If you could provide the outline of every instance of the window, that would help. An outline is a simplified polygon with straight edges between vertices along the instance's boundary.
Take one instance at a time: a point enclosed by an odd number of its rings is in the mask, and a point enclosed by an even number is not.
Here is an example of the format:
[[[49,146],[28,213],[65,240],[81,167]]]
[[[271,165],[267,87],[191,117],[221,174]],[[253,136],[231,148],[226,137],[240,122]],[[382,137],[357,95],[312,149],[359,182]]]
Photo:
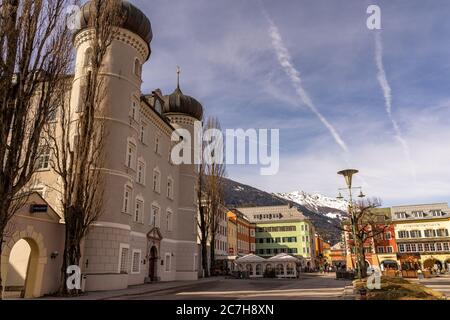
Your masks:
[[[83,112],[84,108],[84,105],[87,94],[87,85],[85,81],[82,81],[81,85],[80,86],[80,90],[79,94],[77,107],[76,112],[79,113]]]
[[[417,246],[417,251],[419,252],[423,252],[424,251],[423,244],[422,243],[418,243]]]
[[[166,253],[165,256],[165,270],[166,272],[170,272],[171,268],[171,255],[170,253]]]
[[[422,211],[412,211],[412,216],[415,218],[423,218],[424,216],[424,212]]]
[[[152,207],[152,211],[150,225],[154,226],[159,228],[159,216],[160,208],[154,205]]]
[[[129,141],[128,143],[126,157],[126,165],[127,167],[132,169],[135,167],[136,159],[136,145]]]
[[[160,154],[160,138],[161,137],[157,136],[155,138],[155,153]]]
[[[167,196],[169,199],[173,199],[173,179],[170,177],[168,177],[167,182]]]
[[[393,247],[391,246],[386,246],[385,249],[386,249],[386,253],[393,253]]]
[[[130,213],[130,202],[132,193],[132,189],[129,185],[125,186],[123,202],[123,209],[122,209],[124,213]]]
[[[379,254],[385,253],[385,248],[383,246],[379,246],[378,248],[377,246],[377,253],[381,253]]]
[[[140,141],[144,144],[146,144],[146,138],[147,128],[147,124],[144,122],[141,123],[140,132]]]
[[[132,104],[131,105],[130,116],[133,120],[137,120],[138,112],[138,105],[137,101],[133,98]]]
[[[436,231],[436,235],[439,237],[448,237],[449,235],[448,229],[437,229]]]
[[[137,180],[137,182],[143,185],[145,185],[145,172],[146,166],[144,161],[143,160],[139,160],[138,163]]]
[[[442,243],[436,243],[436,251],[442,251]]]
[[[88,68],[93,66],[94,58],[93,49],[89,47],[89,48],[86,49],[84,56],[84,60],[83,64],[85,68]]]
[[[391,240],[391,232],[388,232],[384,233],[384,239],[387,240]]]
[[[421,236],[421,231],[419,230],[411,230],[410,233],[410,237],[413,238],[420,238]]]
[[[407,217],[406,212],[397,212],[396,214],[395,212],[395,217],[398,219],[406,219]]]
[[[403,244],[399,244],[398,249],[399,247],[399,252],[405,252],[405,245]]]
[[[443,214],[441,210],[430,210],[430,215],[434,217],[439,217],[443,215]]]
[[[121,244],[120,247],[120,252],[119,269],[119,273],[128,273],[129,247],[129,246],[125,244]]]
[[[143,219],[142,220],[143,216],[144,204],[143,200],[139,199],[136,199],[135,208],[134,222],[138,222],[142,223]]]
[[[153,174],[153,191],[160,193],[160,173],[158,169],[154,169]]]
[[[141,252],[141,251],[142,250],[133,250],[132,257],[132,265],[131,272],[132,274],[136,274],[140,273]]]
[[[166,228],[167,226],[167,231],[172,231],[172,226],[173,214],[169,209],[167,212],[167,223]]]
[[[436,230],[430,229],[428,229],[424,231],[425,237],[436,237]]]
[[[409,236],[409,232],[407,231],[405,231],[401,230],[403,231],[398,231],[398,238],[408,238]]]
[[[134,73],[137,77],[141,77],[142,71],[142,66],[139,60],[139,59],[136,58],[134,64]]]
[[[50,153],[51,151],[49,147],[45,146],[39,149],[36,164],[36,170],[46,170],[50,168]]]
[[[444,244],[443,242],[443,250],[445,251],[449,251],[449,243],[445,242]]]

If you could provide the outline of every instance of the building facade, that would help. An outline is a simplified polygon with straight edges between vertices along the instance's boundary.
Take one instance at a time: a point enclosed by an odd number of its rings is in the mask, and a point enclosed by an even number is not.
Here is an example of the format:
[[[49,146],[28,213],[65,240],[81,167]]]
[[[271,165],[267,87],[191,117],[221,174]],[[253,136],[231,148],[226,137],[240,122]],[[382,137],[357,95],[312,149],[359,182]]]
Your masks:
[[[128,2],[122,1],[122,7],[125,17],[107,50],[99,75],[105,80],[105,94],[98,107],[102,110],[105,129],[104,145],[105,159],[101,167],[95,169],[103,171],[105,177],[103,215],[93,223],[83,244],[81,264],[82,272],[86,277],[86,290],[106,290],[121,289],[148,281],[195,280],[198,273],[198,258],[196,216],[197,210],[195,186],[197,178],[196,167],[192,164],[174,165],[171,160],[171,152],[174,145],[172,136],[178,128],[193,135],[194,123],[203,119],[203,106],[195,99],[182,93],[179,83],[172,94],[164,95],[159,88],[148,94],[142,92],[142,66],[151,56],[152,27],[150,22],[143,12]],[[70,106],[79,106],[82,94],[86,89],[94,32],[89,26],[93,10],[92,2],[83,5],[80,21],[81,28],[74,36],[73,42],[76,54],[76,61],[70,96]],[[40,171],[37,175],[37,182],[32,189],[42,195],[61,216],[58,178],[50,169],[48,156],[42,155],[39,164]],[[84,112],[79,109],[75,118]]]
[[[300,258],[305,267],[313,268],[315,264],[315,243],[314,236],[315,232],[312,223],[300,212],[296,208],[289,206],[270,206],[266,207],[260,207],[238,208],[237,210],[243,213],[250,221],[256,225],[255,240],[256,238],[256,254],[263,257],[270,257],[282,253],[290,254],[296,257]]]
[[[397,256],[402,269],[412,269],[433,270],[435,267],[442,271],[450,271],[450,238],[449,234],[450,226],[450,211],[447,203],[438,203],[436,204],[420,205],[398,206],[392,207],[392,219],[394,224],[398,249]]]

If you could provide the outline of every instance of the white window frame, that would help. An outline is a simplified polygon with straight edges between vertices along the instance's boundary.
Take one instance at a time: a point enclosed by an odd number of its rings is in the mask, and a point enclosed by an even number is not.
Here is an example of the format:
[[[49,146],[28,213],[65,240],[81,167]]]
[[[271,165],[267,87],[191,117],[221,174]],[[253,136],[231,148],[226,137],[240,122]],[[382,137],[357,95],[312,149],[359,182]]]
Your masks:
[[[142,251],[139,249],[134,249],[132,250],[131,261],[131,274],[140,274],[141,272],[141,263]],[[134,271],[135,263],[135,254],[138,253],[139,255],[138,262],[137,260],[137,265],[138,271]]]
[[[159,133],[157,133],[155,137],[155,146],[154,150],[157,155],[161,155],[161,138]]]
[[[167,253],[165,253],[164,264],[164,272],[171,272],[171,266],[172,255],[173,254],[165,252]]]
[[[51,158],[51,154],[52,154],[50,146],[43,145],[45,146],[39,146],[38,156],[37,156],[35,165],[36,171],[46,171],[50,170],[51,164],[50,166]]]
[[[125,165],[126,167],[131,169],[134,170],[136,169],[137,153],[137,145],[134,140],[129,138],[127,142],[126,157],[125,161]]]
[[[150,221],[150,225],[153,226],[160,228],[160,227],[161,207],[156,203],[153,203],[151,207]],[[158,209],[157,210],[156,220],[154,217],[154,209]]]
[[[388,253],[393,253],[394,251],[393,250],[393,246],[386,246],[385,248],[385,252]]]
[[[166,227],[168,232],[172,232],[173,230],[173,215],[174,215],[172,210],[171,209],[167,209],[166,214]]]
[[[148,125],[145,121],[141,121],[140,130],[140,134],[139,138],[140,142],[144,144],[145,146],[147,143],[146,137]]]
[[[129,262],[130,258],[129,255],[130,251],[130,247],[129,244],[121,243],[120,242],[119,249],[119,256],[118,269],[118,273],[121,274],[122,272],[122,250],[127,248],[128,252],[126,259],[127,259],[126,266],[126,272],[128,275],[129,271]]]
[[[384,233],[384,240],[390,240],[392,239],[392,235],[390,231],[388,231]]]
[[[145,185],[146,181],[146,163],[144,159],[143,158],[139,158],[137,164],[137,182],[142,185]]]
[[[122,212],[125,213],[130,214],[131,212],[131,207],[132,201],[131,201],[133,194],[133,189],[132,185],[128,184],[125,184],[124,188],[123,201],[122,208]],[[127,198],[127,192],[129,193]]]
[[[145,206],[144,200],[142,196],[137,196],[135,200],[134,210],[133,215],[133,221],[138,223],[142,223],[145,210]],[[140,206],[138,209],[138,204],[140,204]],[[138,211],[139,209],[139,213]]]
[[[132,95],[131,102],[130,112],[129,115],[132,120],[137,121],[139,120],[139,99],[134,95]]]
[[[383,246],[377,246],[377,250],[376,248],[378,254],[382,254],[386,253],[385,251],[385,247]]]
[[[161,172],[158,167],[153,169],[152,182],[152,188],[154,192],[160,193],[161,191]],[[155,174],[157,174],[156,176],[156,180],[155,178]]]
[[[140,60],[136,57],[134,60],[133,65],[133,73],[136,77],[141,78],[142,74],[142,64]]]
[[[168,176],[167,181],[167,186],[166,195],[169,199],[173,200],[174,196],[174,179],[170,176]],[[170,190],[169,187],[169,182],[170,184]]]

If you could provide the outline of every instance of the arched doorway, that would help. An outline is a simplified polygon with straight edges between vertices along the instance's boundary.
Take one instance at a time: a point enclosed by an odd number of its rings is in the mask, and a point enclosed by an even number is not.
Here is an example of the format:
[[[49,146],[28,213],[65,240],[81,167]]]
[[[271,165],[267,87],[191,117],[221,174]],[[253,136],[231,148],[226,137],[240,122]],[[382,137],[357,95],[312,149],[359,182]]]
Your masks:
[[[427,269],[434,270],[436,265],[439,270],[442,270],[442,263],[438,260],[434,258],[430,258],[430,259],[425,260],[423,264],[424,268]]]
[[[157,274],[158,254],[157,247],[153,246],[150,251],[149,266],[149,277],[151,281],[156,281],[157,279]]]
[[[7,262],[2,271],[3,271],[4,287],[3,298],[32,298],[40,296],[43,277],[43,269],[47,259],[41,257],[42,253],[38,244],[33,238],[23,238],[12,242],[7,246],[12,249],[6,251],[2,257],[2,261]]]

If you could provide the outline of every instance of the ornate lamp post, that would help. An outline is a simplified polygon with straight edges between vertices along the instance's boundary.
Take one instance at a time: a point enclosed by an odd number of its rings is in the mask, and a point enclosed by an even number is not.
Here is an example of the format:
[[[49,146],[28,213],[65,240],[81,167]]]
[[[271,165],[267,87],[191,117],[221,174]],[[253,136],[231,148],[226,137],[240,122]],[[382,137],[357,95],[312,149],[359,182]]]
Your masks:
[[[361,198],[365,196],[362,192],[362,187],[352,187],[352,179],[353,175],[359,172],[358,170],[354,169],[347,169],[338,172],[338,174],[343,176],[347,185],[347,188],[339,188],[339,192],[338,199],[342,199],[344,198],[341,193],[341,191],[348,191],[349,195],[349,201],[348,210],[350,218],[352,231],[353,241],[353,246],[355,251],[356,265],[358,277],[360,280],[362,277],[361,267],[359,259],[357,257],[357,252],[359,252],[359,248],[360,244],[356,236],[357,224],[355,214],[353,208],[353,198],[352,189],[359,189],[361,193],[357,196]]]

